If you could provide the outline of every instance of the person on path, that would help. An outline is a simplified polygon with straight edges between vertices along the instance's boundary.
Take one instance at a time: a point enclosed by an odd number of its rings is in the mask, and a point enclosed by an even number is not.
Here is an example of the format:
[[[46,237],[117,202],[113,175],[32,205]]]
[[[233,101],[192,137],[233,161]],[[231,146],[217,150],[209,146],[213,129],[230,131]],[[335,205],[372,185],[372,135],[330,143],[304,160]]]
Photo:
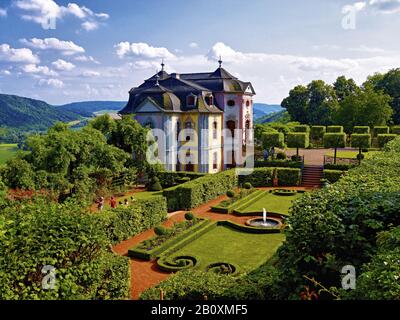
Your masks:
[[[101,211],[103,210],[104,206],[104,197],[100,197],[98,201],[98,210]]]
[[[110,204],[111,208],[114,209],[117,207],[117,202],[115,198],[113,197],[111,197]]]
[[[129,202],[128,199],[125,199],[124,202],[124,206],[127,206],[125,207],[129,206]]]

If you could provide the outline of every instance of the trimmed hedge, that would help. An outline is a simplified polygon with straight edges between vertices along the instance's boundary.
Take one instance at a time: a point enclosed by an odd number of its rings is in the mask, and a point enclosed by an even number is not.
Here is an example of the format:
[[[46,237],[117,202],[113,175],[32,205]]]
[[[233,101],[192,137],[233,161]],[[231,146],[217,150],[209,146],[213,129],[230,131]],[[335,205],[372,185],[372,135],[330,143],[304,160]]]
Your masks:
[[[184,256],[164,256],[157,260],[157,267],[161,270],[167,272],[175,272],[195,267],[197,265],[198,265],[200,260],[196,257],[191,255],[186,255]],[[179,262],[179,261],[184,261],[184,262],[181,266]]]
[[[324,169],[333,170],[348,171],[348,170],[353,168],[357,165],[351,164],[335,164],[327,163],[324,165]]]
[[[264,167],[279,167],[298,168],[302,168],[303,164],[301,161],[283,160],[271,160],[267,161],[256,161],[254,162],[254,166],[255,168]]]
[[[120,242],[158,225],[167,218],[167,207],[166,199],[162,196],[156,196],[151,198],[137,200],[134,205],[126,207],[120,206],[117,208],[96,214],[96,216],[100,217],[107,226],[106,230],[107,236],[113,244]]]
[[[345,133],[326,133],[324,136],[324,147],[327,148],[344,148],[346,145],[346,137]]]
[[[326,133],[343,133],[344,131],[343,126],[328,126],[326,130]]]
[[[310,127],[307,125],[297,125],[293,127],[293,132],[296,133],[309,133],[310,131]]]
[[[393,126],[391,129],[391,133],[393,134],[400,135],[400,126]]]
[[[309,145],[309,134],[307,133],[303,133],[293,132],[295,133],[291,133],[287,134],[286,138],[287,146],[290,148],[307,148]]]
[[[301,170],[296,168],[272,168],[268,167],[266,168],[255,168],[252,173],[248,175],[244,175],[239,177],[239,183],[244,183],[249,182],[255,187],[267,187],[272,186],[272,182],[274,170],[276,169],[279,182],[279,186],[296,186],[300,185],[301,181]]]
[[[375,126],[373,130],[374,136],[376,137],[380,134],[389,134],[390,130],[391,129],[387,126]]]
[[[171,187],[177,184],[184,182],[184,178],[189,178],[190,180],[194,180],[201,177],[202,177],[208,174],[203,173],[189,172],[180,172],[166,171],[162,171],[157,173],[157,177],[158,177],[163,188],[166,188]]]
[[[370,127],[368,126],[354,126],[353,130],[353,134],[370,134]]]
[[[146,250],[141,247],[141,243],[134,247],[128,250],[128,256],[149,261],[161,255],[168,250],[183,240],[190,235],[204,228],[211,223],[210,221],[205,219],[200,219],[199,222],[175,236],[167,240],[162,244],[158,246],[151,250]]]
[[[352,134],[351,137],[351,145],[353,148],[366,149],[370,148],[371,144],[371,135],[368,133],[364,134]]]
[[[168,210],[172,211],[183,210],[189,210],[207,202],[225,193],[229,190],[236,188],[238,184],[238,178],[234,169],[221,172],[216,174],[204,176],[193,181],[188,182],[181,185],[164,190],[163,195],[167,198]]]
[[[284,146],[284,134],[280,132],[263,132],[262,135],[262,140],[263,148],[265,149],[269,149],[274,147],[279,148],[283,148]]]
[[[215,206],[212,206],[211,208],[213,212],[229,214],[227,213],[233,213],[234,209],[240,204],[249,199],[253,199],[254,195],[264,191],[255,189],[251,189],[249,194],[244,197],[237,200],[233,202],[228,206],[224,207],[219,204]]]
[[[310,138],[314,140],[319,140],[323,139],[323,137],[326,132],[326,127],[324,126],[312,126],[310,132]]]
[[[397,135],[395,134],[378,134],[377,139],[378,145],[381,149],[382,148],[389,142],[397,138]]]
[[[257,234],[264,234],[281,233],[282,228],[280,226],[273,228],[268,228],[254,227],[236,223],[231,221],[219,221],[217,224],[221,226],[224,226],[232,228],[243,232]]]
[[[335,170],[331,170],[325,169],[323,172],[324,179],[328,180],[331,183],[333,183],[339,180],[346,172],[347,171]]]

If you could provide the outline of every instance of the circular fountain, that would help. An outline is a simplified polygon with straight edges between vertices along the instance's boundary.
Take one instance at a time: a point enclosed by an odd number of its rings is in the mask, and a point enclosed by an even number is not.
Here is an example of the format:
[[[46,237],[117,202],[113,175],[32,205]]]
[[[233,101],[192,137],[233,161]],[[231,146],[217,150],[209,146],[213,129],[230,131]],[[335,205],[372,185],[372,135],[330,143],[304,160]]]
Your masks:
[[[253,227],[270,229],[274,228],[278,228],[282,226],[282,222],[278,219],[274,218],[268,218],[266,209],[264,207],[263,212],[263,217],[261,218],[255,218],[251,219],[246,222],[246,225]]]

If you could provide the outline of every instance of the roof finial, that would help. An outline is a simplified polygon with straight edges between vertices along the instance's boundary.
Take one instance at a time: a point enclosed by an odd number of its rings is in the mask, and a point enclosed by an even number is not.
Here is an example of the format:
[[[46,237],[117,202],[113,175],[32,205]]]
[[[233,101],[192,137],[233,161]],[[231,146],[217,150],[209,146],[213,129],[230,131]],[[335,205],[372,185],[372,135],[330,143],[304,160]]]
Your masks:
[[[219,68],[221,68],[223,60],[222,62],[222,58],[220,54],[219,59],[218,64],[219,62]]]
[[[158,73],[158,69],[157,71],[156,74],[155,78],[156,76],[156,84],[154,85],[159,86],[159,79],[160,77]]]
[[[162,63],[161,64],[162,68],[161,71],[164,71],[164,65],[165,67],[164,60],[165,59],[162,59]]]

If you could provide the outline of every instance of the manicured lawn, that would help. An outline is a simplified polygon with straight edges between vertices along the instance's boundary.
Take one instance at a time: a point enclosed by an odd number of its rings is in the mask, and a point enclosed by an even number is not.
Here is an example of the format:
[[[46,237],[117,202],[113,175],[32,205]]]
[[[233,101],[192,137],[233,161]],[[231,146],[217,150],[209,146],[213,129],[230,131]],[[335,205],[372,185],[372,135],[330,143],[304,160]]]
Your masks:
[[[302,193],[298,193],[293,196],[279,196],[265,191],[265,196],[256,201],[248,206],[241,211],[254,212],[263,212],[263,207],[269,212],[287,214],[292,204],[292,201],[302,196]]]
[[[18,144],[0,144],[0,165],[5,164],[9,159],[13,158],[18,150],[17,145]]]
[[[131,197],[132,197],[137,200],[142,199],[148,199],[155,196],[162,195],[162,191],[145,191],[141,192],[137,192],[137,193],[121,197],[116,197],[117,205],[117,206],[121,205],[118,203],[120,202],[124,203],[124,200],[128,198],[129,204],[132,204],[132,200]],[[104,208],[106,209],[110,208],[110,204],[109,201],[106,201]]]
[[[246,233],[224,226],[218,226],[187,245],[173,255],[191,255],[197,257],[200,261],[197,267],[203,269],[213,263],[222,262],[231,263],[239,267],[241,272],[247,272],[255,269],[270,259],[284,240],[284,235],[279,233],[277,234],[258,234]]]
[[[337,152],[337,157],[340,158],[353,159],[357,159],[358,151],[342,150],[338,151]],[[364,156],[367,158],[380,151],[370,151],[362,154],[366,155]],[[331,151],[326,154],[328,156],[334,157],[334,151]]]

